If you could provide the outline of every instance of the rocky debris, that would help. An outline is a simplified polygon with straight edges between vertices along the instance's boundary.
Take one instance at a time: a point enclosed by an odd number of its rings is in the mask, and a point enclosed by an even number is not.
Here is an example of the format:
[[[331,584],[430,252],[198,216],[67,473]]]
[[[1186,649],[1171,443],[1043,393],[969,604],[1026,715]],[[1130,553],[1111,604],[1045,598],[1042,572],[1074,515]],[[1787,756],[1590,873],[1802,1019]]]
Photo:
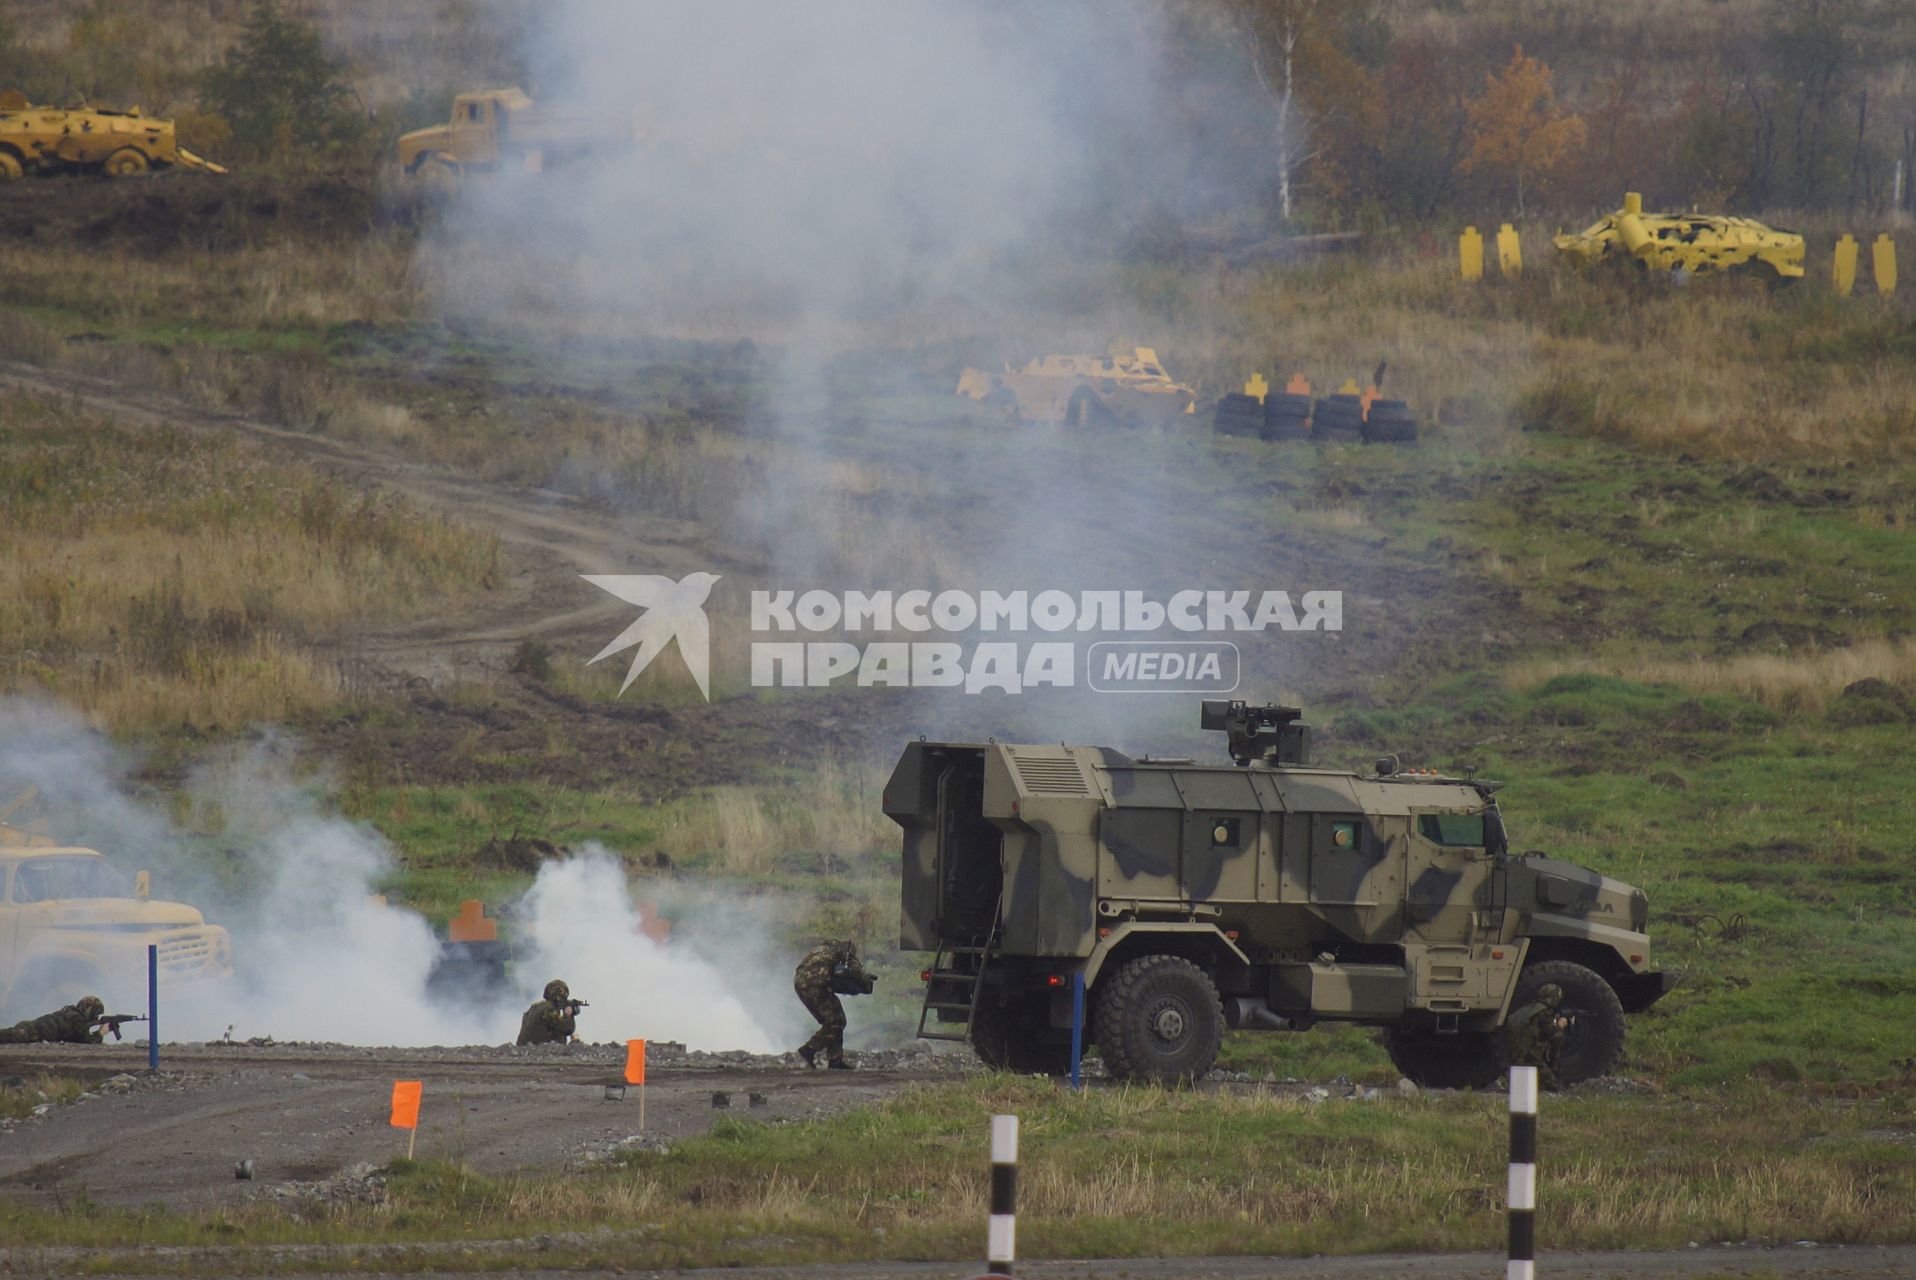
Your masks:
[[[607,1161],[629,1152],[665,1153],[671,1149],[671,1140],[658,1133],[641,1133],[588,1145],[572,1167],[577,1168],[587,1168]]]
[[[382,1206],[388,1199],[385,1174],[374,1165],[361,1163],[353,1165],[323,1180],[306,1182],[292,1181],[277,1183],[251,1194],[248,1198],[269,1200],[280,1203],[304,1203],[331,1207],[347,1205]],[[241,1163],[251,1165],[251,1160]]]
[[[1395,1089],[1399,1096],[1405,1098],[1412,1098],[1418,1096],[1421,1091],[1418,1085],[1406,1077],[1400,1077],[1396,1084]]]

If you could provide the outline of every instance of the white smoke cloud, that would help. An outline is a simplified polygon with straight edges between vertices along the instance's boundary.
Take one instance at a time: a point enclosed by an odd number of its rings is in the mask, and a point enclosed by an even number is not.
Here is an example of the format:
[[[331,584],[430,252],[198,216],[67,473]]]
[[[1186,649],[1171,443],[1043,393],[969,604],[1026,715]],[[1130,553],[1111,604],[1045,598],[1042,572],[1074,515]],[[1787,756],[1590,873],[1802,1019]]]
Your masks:
[[[523,994],[533,999],[549,976],[564,978],[575,996],[591,1003],[580,1015],[580,1035],[595,1041],[637,1039],[682,1041],[692,1048],[734,1048],[764,1053],[791,1046],[774,1040],[712,962],[692,953],[686,942],[661,944],[642,934],[622,865],[596,844],[578,856],[544,865],[517,912],[525,948],[517,964]],[[784,1004],[794,1005],[787,988]]]
[[[620,862],[603,848],[544,865],[513,914],[515,956],[511,986],[477,1003],[428,985],[441,951],[438,933],[423,916],[377,895],[397,866],[395,852],[376,830],[323,812],[321,779],[298,777],[298,755],[290,739],[271,733],[228,753],[186,779],[187,811],[218,830],[184,834],[153,809],[128,797],[130,762],[68,711],[38,701],[0,700],[0,789],[37,785],[42,794],[34,809],[58,839],[97,849],[122,871],[153,870],[155,898],[187,902],[232,934],[236,973],[229,982],[169,990],[161,1006],[163,1038],[188,1040],[255,1036],[375,1045],[497,1044],[515,1039],[521,1014],[550,977],[561,977],[591,1005],[580,1021],[586,1040],[681,1040],[691,1048],[768,1050],[798,1042],[798,1009],[779,969],[755,946],[703,946],[696,930],[661,944],[637,932],[640,920]],[[87,981],[114,1007],[144,1006],[144,973],[89,975]],[[746,937],[763,939],[775,932],[778,921],[754,909],[736,914]],[[36,1013],[57,994],[51,990],[14,992],[9,1006]]]

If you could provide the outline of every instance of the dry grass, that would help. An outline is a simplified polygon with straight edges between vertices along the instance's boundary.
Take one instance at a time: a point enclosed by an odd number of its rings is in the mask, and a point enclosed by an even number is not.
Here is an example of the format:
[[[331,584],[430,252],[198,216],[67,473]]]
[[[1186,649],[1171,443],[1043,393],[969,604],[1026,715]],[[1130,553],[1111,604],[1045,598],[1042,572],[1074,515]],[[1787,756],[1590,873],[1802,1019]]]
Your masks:
[[[872,770],[848,770],[826,759],[814,771],[788,784],[773,786],[730,786],[713,788],[672,805],[657,835],[656,847],[678,862],[703,863],[726,875],[750,878],[764,877],[775,869],[781,857],[814,853],[837,865],[889,850],[895,842],[895,829],[874,802],[883,780]]]
[[[1916,641],[1880,638],[1863,640],[1851,646],[1790,655],[1758,654],[1724,658],[1662,658],[1643,652],[1620,653],[1615,656],[1535,659],[1515,663],[1505,671],[1506,684],[1515,689],[1530,690],[1557,676],[1574,673],[1602,674],[1644,684],[1668,684],[1699,694],[1729,694],[1784,712],[1823,712],[1851,683],[1874,678],[1916,693]]]
[[[75,701],[100,723],[119,729],[172,724],[231,727],[329,705],[342,694],[338,673],[306,648],[349,625],[407,616],[490,584],[496,571],[497,539],[441,517],[423,515],[377,495],[353,495],[307,468],[274,462],[257,446],[150,428],[134,431],[64,405],[21,394],[0,399],[0,520],[10,532],[0,559],[0,623],[7,688],[47,691]]]
[[[1874,297],[1834,298],[1819,278],[1777,295],[1742,280],[1699,280],[1685,290],[1608,275],[1581,277],[1554,260],[1542,227],[1528,227],[1527,248],[1538,261],[1522,279],[1468,285],[1456,278],[1449,245],[1298,270],[1192,277],[1175,287],[1148,275],[1138,290],[1166,296],[1176,339],[1164,342],[1167,363],[1211,390],[1231,389],[1253,370],[1278,378],[1303,371],[1320,392],[1351,376],[1365,381],[1377,360],[1389,360],[1385,391],[1407,399],[1428,424],[1496,450],[1516,427],[1582,433],[1655,451],[1749,460],[1907,457],[1916,449],[1916,362],[1908,358],[1906,305]],[[1812,261],[1827,260],[1824,238],[1813,237]]]

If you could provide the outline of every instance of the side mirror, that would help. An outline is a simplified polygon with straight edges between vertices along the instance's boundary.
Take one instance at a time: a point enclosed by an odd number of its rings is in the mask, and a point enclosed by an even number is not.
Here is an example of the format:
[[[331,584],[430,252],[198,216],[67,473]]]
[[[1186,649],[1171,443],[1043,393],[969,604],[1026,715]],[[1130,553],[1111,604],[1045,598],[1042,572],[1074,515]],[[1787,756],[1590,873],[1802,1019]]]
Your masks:
[[[133,897],[139,900],[146,900],[150,898],[151,886],[150,871],[142,869],[136,873],[134,882]]]

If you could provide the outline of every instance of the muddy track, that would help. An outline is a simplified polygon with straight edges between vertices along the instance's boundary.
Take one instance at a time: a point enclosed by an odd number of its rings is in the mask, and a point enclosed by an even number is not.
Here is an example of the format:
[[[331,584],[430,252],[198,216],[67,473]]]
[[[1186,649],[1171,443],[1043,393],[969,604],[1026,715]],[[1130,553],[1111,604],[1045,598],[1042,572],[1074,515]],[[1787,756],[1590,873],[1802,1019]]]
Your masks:
[[[415,461],[377,444],[312,433],[204,408],[158,390],[129,388],[96,376],[14,362],[0,362],[0,386],[63,399],[127,423],[239,436],[271,445],[278,454],[319,468],[358,488],[388,492],[497,535],[502,547],[502,574],[498,590],[468,603],[454,615],[355,633],[342,647],[352,657],[406,675],[435,679],[457,662],[494,658],[525,639],[612,635],[629,619],[630,608],[578,579],[581,574],[647,572],[682,576],[693,571],[738,572],[749,562],[714,545],[709,531],[685,520],[597,511],[565,494],[472,479],[443,466]]]

